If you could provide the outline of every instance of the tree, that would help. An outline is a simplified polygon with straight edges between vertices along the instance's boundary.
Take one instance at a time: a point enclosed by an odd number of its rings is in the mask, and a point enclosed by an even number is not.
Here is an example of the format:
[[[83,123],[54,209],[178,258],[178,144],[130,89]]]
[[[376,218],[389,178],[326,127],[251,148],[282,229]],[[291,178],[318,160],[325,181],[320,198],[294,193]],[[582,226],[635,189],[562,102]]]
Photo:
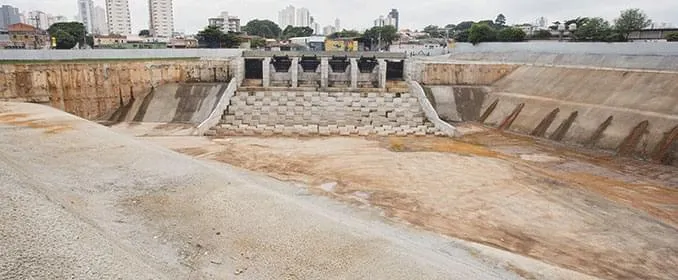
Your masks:
[[[649,26],[653,23],[644,12],[639,9],[629,9],[621,12],[620,17],[614,20],[615,29],[619,31],[623,36],[625,40],[628,40],[628,37],[631,32],[636,30],[640,30]]]
[[[379,42],[383,45],[389,45],[398,38],[397,31],[395,27],[391,25],[380,26],[382,27],[377,26],[373,27],[365,32],[363,36],[366,40],[377,43]],[[381,45],[377,46],[381,48]]]
[[[313,35],[314,32],[312,28],[308,27],[294,27],[290,25],[286,27],[282,34],[283,39],[288,39],[294,37],[305,37]]]
[[[254,37],[256,38],[252,38],[251,43],[251,48],[262,48],[266,46],[266,40],[262,38],[258,37]]]
[[[454,29],[457,31],[461,31],[468,30],[471,28],[474,23],[473,21],[463,21],[456,25]]]
[[[438,26],[434,25],[428,25],[430,26],[426,26],[423,30],[423,32],[428,33],[432,38],[436,38],[441,37],[440,31]]]
[[[569,29],[569,28],[571,24],[575,24],[578,27],[585,25],[590,19],[587,17],[577,17],[579,18],[569,20],[564,22],[566,29],[570,30]]]
[[[452,30],[456,28],[456,25],[454,24],[448,24],[443,28],[447,29]]]
[[[219,27],[213,26],[209,26],[197,33],[198,40],[209,48],[232,48],[236,47],[240,44],[240,40],[236,36],[235,34],[222,32]]]
[[[94,48],[94,37],[91,35],[87,35],[85,38],[85,42],[90,48]]]
[[[345,30],[344,28],[344,30],[330,34],[328,37],[331,39],[342,38],[351,38],[360,37],[364,36],[358,31],[352,30]]]
[[[490,42],[496,40],[496,30],[489,25],[485,23],[475,23],[469,31],[469,35],[468,39],[474,46],[482,42]]]
[[[513,27],[508,27],[510,28],[505,28],[501,30],[497,33],[497,40],[503,42],[520,42],[525,40],[526,34],[522,29],[517,28]]]
[[[670,32],[665,35],[665,39],[670,42],[678,42],[678,32]]]
[[[82,23],[76,22],[62,22],[51,25],[47,30],[51,37],[56,37],[56,49],[71,49],[75,47],[79,42],[81,46],[85,46],[85,39],[86,31],[85,27]]]
[[[506,18],[503,14],[499,14],[495,20],[494,23],[499,26],[504,26],[506,23]]]
[[[531,36],[532,39],[536,39],[541,40],[549,39],[551,36],[551,32],[550,32],[547,30],[539,30]]]
[[[281,28],[275,23],[269,20],[261,20],[255,19],[248,22],[242,29],[244,31],[249,35],[259,36],[266,38],[279,38],[282,32]]]
[[[141,30],[138,34],[140,36],[145,37],[149,37],[150,35],[150,31],[147,29],[143,29],[145,30]]]
[[[579,41],[596,41],[594,42],[606,41],[613,31],[608,21],[607,21],[602,18],[598,17],[594,17],[586,20],[582,25],[578,26],[577,30],[574,33],[574,37]]]
[[[469,30],[462,30],[464,31],[459,31],[455,33],[454,38],[456,42],[469,42]]]

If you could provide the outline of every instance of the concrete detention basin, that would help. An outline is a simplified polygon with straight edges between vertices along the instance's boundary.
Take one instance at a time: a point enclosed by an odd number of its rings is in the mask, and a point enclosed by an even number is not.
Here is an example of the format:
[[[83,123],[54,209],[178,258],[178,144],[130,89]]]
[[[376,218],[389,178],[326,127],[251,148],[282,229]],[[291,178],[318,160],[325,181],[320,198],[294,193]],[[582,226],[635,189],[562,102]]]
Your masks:
[[[5,63],[0,72],[0,101],[34,102],[52,105],[0,103],[0,279],[30,278],[129,279],[678,279],[678,89],[673,82],[678,74],[674,62],[678,53],[662,44],[574,44],[553,44],[550,53],[540,43],[487,44],[470,48],[460,43],[451,55],[425,59],[406,58],[404,53],[332,52],[240,52],[222,58],[130,61],[71,61],[60,63]],[[109,129],[62,112],[112,125]]]

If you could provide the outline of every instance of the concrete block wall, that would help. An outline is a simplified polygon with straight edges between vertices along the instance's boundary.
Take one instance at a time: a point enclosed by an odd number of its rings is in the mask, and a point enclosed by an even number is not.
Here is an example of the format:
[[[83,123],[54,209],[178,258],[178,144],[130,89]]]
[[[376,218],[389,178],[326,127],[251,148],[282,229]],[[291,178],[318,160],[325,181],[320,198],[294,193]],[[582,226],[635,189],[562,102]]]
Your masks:
[[[274,91],[257,91],[251,92],[239,91],[231,100],[229,105],[216,129],[216,135],[344,135],[362,135],[397,136],[439,134],[441,133],[427,120],[416,96],[409,93],[363,92]]]

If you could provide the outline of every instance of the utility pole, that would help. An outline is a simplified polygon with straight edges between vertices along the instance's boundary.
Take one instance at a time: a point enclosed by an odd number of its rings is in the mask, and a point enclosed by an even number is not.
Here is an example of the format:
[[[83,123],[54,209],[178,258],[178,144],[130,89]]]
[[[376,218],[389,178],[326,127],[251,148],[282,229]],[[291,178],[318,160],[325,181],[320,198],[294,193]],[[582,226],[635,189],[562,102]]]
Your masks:
[[[37,14],[33,17],[29,17],[29,19],[33,20],[35,22],[35,26],[34,27],[38,30],[40,30],[40,19],[39,14],[35,13]],[[37,49],[38,47],[38,36],[36,35],[34,35],[34,40],[33,45],[34,43],[34,49]],[[38,33],[40,32],[35,32]]]

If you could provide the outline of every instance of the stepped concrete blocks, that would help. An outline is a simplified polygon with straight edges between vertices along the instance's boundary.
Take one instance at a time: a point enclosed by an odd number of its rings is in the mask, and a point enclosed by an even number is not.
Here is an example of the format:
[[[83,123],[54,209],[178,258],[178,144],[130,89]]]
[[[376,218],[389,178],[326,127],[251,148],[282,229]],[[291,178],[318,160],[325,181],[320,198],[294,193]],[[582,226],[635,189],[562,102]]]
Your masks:
[[[248,125],[248,127],[241,127],[234,133],[243,135],[247,130],[259,134],[284,133],[288,135],[375,135],[406,135],[426,133],[431,133],[428,125],[423,118],[423,111],[411,96],[404,94],[394,98],[394,94],[382,92],[347,92],[335,91],[331,92],[297,91],[277,92],[262,91],[258,92],[237,92],[233,98],[221,121],[222,125]],[[294,128],[285,130],[284,126]],[[282,124],[283,128],[275,127]]]

